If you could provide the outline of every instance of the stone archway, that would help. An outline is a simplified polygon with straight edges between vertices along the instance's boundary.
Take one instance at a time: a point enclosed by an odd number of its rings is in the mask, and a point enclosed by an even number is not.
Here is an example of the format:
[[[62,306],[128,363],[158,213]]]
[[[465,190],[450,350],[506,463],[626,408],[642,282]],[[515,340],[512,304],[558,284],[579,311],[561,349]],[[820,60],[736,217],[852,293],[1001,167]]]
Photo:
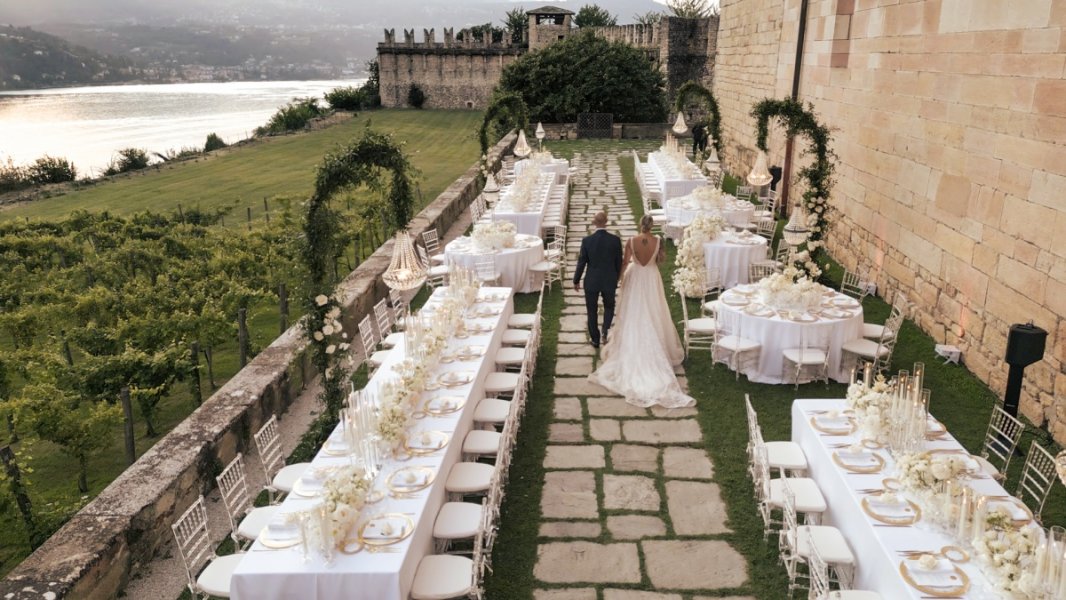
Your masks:
[[[674,109],[681,112],[690,98],[694,98],[705,104],[709,115],[708,132],[714,141],[714,148],[721,159],[723,151],[723,143],[721,137],[721,129],[719,109],[717,102],[711,91],[694,81],[688,81],[678,90]]]
[[[511,128],[524,129],[528,127],[528,108],[525,102],[517,93],[505,93],[494,98],[487,109],[482,123],[479,129],[479,140],[483,157],[487,154],[489,145],[488,132],[490,127],[496,122],[501,122],[508,124]]]

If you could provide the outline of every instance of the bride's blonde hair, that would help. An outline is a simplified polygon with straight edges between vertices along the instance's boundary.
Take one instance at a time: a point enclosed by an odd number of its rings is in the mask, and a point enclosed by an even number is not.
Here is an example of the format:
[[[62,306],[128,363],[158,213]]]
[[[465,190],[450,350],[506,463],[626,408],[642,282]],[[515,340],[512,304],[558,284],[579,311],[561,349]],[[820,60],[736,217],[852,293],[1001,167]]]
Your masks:
[[[644,214],[641,219],[639,225],[641,232],[646,233],[650,233],[652,229],[653,225],[653,219],[651,215]]]

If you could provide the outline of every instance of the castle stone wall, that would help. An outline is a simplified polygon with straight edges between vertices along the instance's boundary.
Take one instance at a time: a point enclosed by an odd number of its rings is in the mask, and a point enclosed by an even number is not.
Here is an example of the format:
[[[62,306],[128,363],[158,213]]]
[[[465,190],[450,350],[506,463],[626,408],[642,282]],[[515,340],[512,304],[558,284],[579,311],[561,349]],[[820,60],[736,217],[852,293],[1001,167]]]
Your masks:
[[[671,99],[679,87],[689,80],[695,80],[708,87],[713,80],[718,26],[718,18],[698,19],[686,19],[674,17],[663,17],[656,25],[627,25],[594,28],[595,34],[606,39],[623,43],[644,50],[650,59],[657,63],[667,81],[667,95]]]
[[[1003,359],[1009,325],[1030,320],[1049,331],[1047,357],[1026,370],[1021,411],[1036,423],[1046,423],[1059,443],[1066,443],[1066,185],[1066,3],[1050,0],[1007,2],[995,0],[810,0],[800,93],[801,101],[812,103],[823,122],[833,128],[833,147],[838,157],[830,251],[848,267],[870,266],[882,297],[903,290],[916,305],[915,322],[938,342],[960,346],[967,367],[1001,394],[1008,369]],[[722,109],[727,164],[734,173],[747,173],[755,145],[750,106],[763,97],[789,95],[800,0],[723,0],[714,90]],[[770,140],[778,165],[784,143],[779,134]]]

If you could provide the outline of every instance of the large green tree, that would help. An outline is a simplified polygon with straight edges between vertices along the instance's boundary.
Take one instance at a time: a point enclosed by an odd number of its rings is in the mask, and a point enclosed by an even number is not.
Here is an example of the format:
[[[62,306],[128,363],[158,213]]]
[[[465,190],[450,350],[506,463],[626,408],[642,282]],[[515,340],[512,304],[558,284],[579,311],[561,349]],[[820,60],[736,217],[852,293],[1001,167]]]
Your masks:
[[[617,122],[662,122],[666,114],[664,79],[657,67],[638,49],[628,45],[599,38],[591,32],[580,32],[569,38],[537,51],[526,54],[505,68],[498,89],[500,93],[517,93],[529,107],[531,121],[558,122],[574,122],[579,112],[612,113]]]
[[[581,7],[573,19],[574,25],[580,28],[591,27],[613,26],[617,25],[617,17],[598,5],[594,4],[587,4]]]

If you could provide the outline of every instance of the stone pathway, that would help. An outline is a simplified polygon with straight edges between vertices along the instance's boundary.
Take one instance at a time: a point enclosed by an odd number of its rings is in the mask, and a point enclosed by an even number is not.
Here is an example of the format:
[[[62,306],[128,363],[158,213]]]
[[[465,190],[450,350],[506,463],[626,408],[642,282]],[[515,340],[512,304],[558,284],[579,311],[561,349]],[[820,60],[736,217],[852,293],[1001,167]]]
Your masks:
[[[747,561],[723,539],[728,532],[726,512],[693,408],[669,409],[635,407],[586,379],[599,359],[587,339],[583,295],[567,285],[554,376],[554,407],[544,465],[545,475],[535,577],[537,581],[535,600],[710,600],[708,595],[747,584]],[[569,212],[568,264],[574,267],[582,236],[588,232],[592,215],[604,208],[609,214],[609,229],[625,238],[636,234],[635,218],[627,202],[616,153],[603,152],[576,156],[574,186]],[[684,388],[683,369],[678,374]]]

